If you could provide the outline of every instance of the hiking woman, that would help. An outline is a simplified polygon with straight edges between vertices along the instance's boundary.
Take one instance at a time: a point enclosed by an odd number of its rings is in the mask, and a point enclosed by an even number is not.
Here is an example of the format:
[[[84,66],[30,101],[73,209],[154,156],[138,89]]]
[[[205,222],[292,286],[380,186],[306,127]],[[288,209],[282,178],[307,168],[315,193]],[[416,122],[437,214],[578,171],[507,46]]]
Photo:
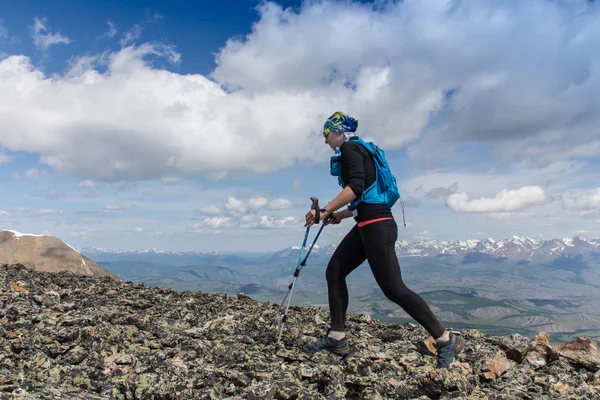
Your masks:
[[[357,120],[341,112],[335,112],[325,123],[323,133],[326,143],[340,155],[332,158],[332,175],[338,175],[343,190],[320,211],[320,218],[327,224],[337,224],[344,219],[353,217],[356,223],[343,239],[332,256],[327,266],[326,273],[331,324],[327,335],[308,345],[308,350],[312,352],[326,350],[339,355],[347,355],[349,351],[349,344],[345,334],[345,321],[349,301],[346,277],[366,260],[369,264],[376,281],[386,297],[403,309],[435,338],[439,351],[437,368],[447,368],[463,347],[462,338],[447,331],[440,323],[422,298],[406,286],[401,277],[401,272],[395,249],[398,233],[397,225],[390,207],[385,204],[366,203],[363,193],[375,182],[376,168],[371,154],[362,144],[355,132],[358,124]],[[306,222],[305,226],[310,226],[315,223],[316,211],[311,209],[305,216]],[[341,169],[334,171],[334,162],[335,157],[340,161]],[[349,204],[353,207],[336,212],[340,208]]]

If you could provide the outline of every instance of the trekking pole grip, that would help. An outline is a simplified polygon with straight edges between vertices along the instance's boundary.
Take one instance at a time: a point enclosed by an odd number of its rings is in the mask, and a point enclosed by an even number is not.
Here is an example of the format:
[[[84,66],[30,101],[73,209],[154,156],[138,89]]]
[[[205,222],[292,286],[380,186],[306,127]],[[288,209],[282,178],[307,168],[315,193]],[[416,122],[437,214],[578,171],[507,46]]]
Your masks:
[[[310,197],[310,199],[312,202],[311,209],[314,209],[315,211],[315,224],[318,224],[320,219],[320,211],[318,203],[318,198],[316,197]]]

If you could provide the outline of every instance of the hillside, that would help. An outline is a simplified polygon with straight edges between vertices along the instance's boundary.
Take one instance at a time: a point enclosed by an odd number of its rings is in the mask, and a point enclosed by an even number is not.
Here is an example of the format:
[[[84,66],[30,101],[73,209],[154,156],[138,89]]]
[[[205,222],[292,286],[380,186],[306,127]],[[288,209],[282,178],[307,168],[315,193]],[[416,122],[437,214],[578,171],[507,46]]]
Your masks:
[[[99,276],[107,276],[118,279],[115,275],[98,265],[89,258],[79,252],[60,239],[49,235],[43,235],[25,234],[9,230],[0,230],[0,263],[8,264],[19,263],[31,269],[48,272],[69,271],[80,275]]]
[[[373,320],[367,315],[351,315],[348,326],[354,352],[344,360],[326,353],[308,354],[301,348],[307,341],[316,339],[326,331],[327,313],[316,307],[294,307],[290,310],[281,348],[276,349],[278,304],[258,303],[243,293],[235,296],[197,292],[180,292],[101,277],[78,276],[68,272],[52,273],[30,271],[21,265],[0,266],[0,391],[23,398],[210,399],[377,399],[394,398],[443,399],[456,398],[485,399],[489,398],[516,399],[598,398],[600,394],[600,356],[596,342],[583,338],[554,347],[548,343],[548,336],[541,333],[533,340],[517,334],[504,337],[492,337],[473,331],[461,332],[467,342],[465,350],[448,370],[434,370],[435,360],[427,346],[425,330],[410,324],[398,325]]]

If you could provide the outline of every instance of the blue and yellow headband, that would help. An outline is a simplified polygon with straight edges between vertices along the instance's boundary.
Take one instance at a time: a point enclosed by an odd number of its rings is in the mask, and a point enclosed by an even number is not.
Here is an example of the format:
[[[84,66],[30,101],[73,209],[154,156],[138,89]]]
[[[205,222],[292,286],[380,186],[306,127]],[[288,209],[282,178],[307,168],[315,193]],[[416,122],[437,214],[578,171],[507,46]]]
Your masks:
[[[355,132],[358,126],[358,120],[342,112],[337,111],[327,119],[324,125],[323,134],[326,140],[330,132],[344,133],[345,132]]]

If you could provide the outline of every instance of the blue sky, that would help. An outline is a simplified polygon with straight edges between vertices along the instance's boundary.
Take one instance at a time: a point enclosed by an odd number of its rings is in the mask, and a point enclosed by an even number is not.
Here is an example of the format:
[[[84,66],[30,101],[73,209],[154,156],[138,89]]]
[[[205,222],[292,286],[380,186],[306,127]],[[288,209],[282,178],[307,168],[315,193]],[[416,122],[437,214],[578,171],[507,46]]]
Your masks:
[[[359,119],[358,134],[384,147],[406,204],[407,227],[399,229],[400,240],[460,240],[489,237],[500,239],[516,235],[545,238],[579,235],[600,237],[599,130],[600,57],[598,53],[600,10],[595,1],[463,2],[418,1],[388,2],[313,1],[309,2],[205,1],[105,1],[17,2],[0,0],[0,180],[3,189],[0,201],[0,229],[56,235],[76,247],[221,251],[274,250],[300,244],[304,234],[303,221],[311,196],[318,196],[325,205],[340,189],[327,169],[331,151],[323,142],[320,130],[326,117],[340,109]],[[324,232],[320,244],[337,244],[353,224],[349,220]],[[402,213],[398,204],[393,211],[399,221]]]

